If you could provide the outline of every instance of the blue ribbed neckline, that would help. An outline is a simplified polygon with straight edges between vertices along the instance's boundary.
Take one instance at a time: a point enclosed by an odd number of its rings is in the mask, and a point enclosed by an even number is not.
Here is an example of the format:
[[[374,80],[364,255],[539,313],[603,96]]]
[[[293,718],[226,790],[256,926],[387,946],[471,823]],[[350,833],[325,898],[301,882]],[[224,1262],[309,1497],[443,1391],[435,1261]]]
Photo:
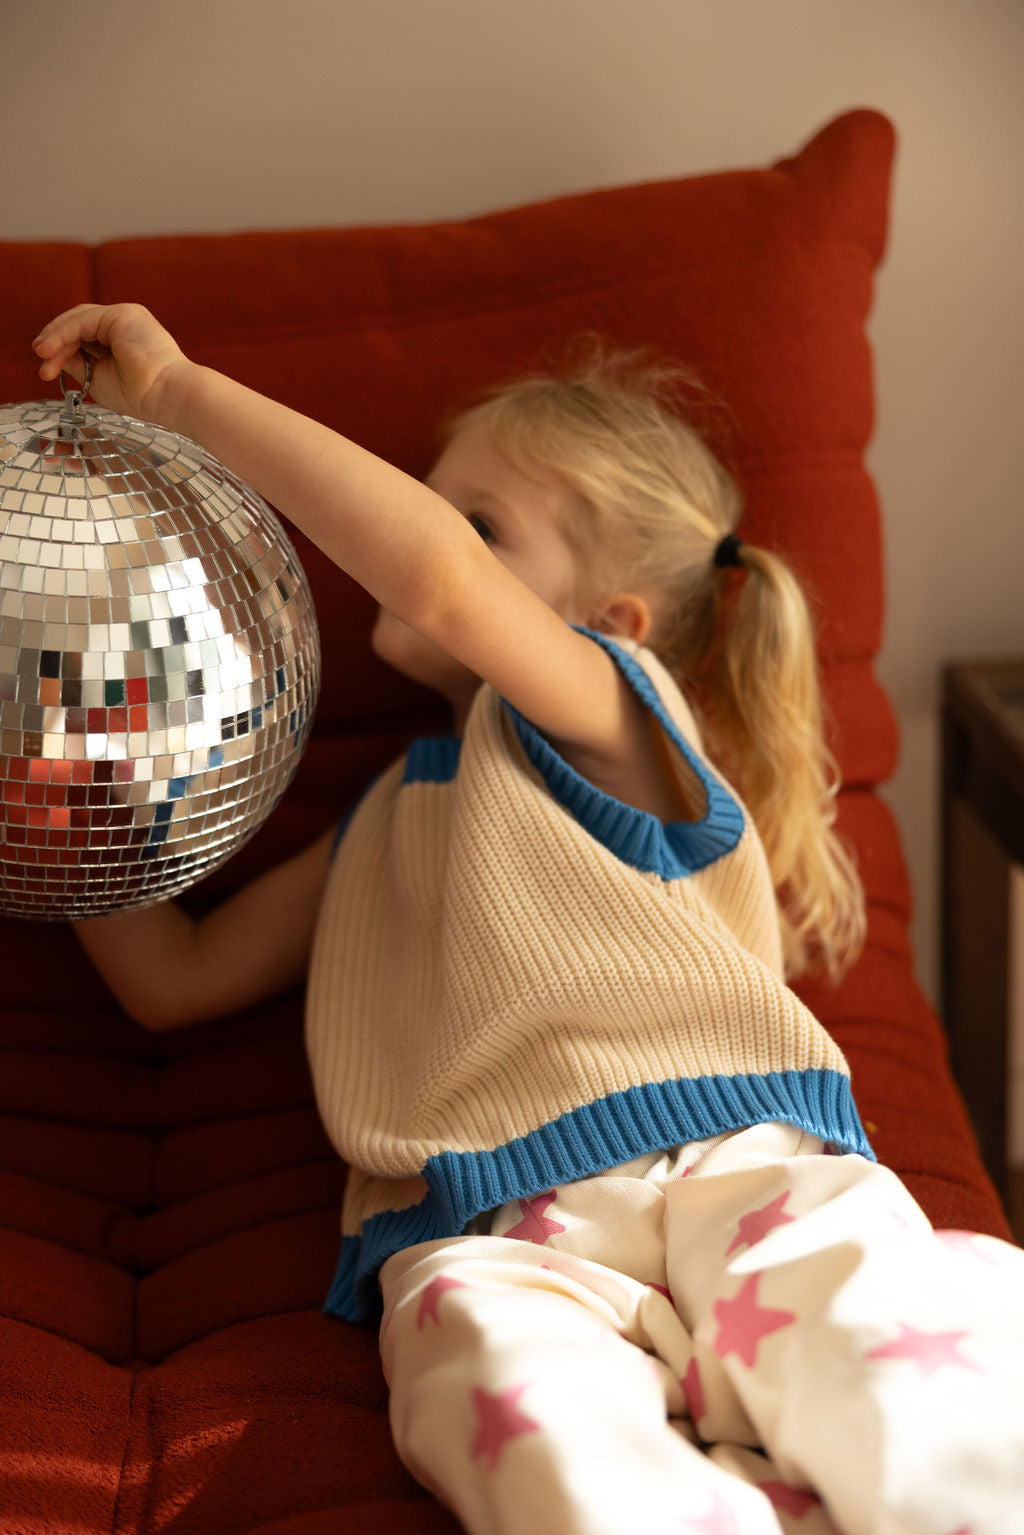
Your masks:
[[[582,626],[573,626],[605,650],[691,768],[705,793],[705,815],[694,821],[662,822],[653,814],[623,803],[587,781],[561,757],[549,741],[512,705],[503,700],[528,757],[554,795],[584,829],[625,864],[670,880],[693,874],[731,852],[741,840],[745,823],[742,808],[722,782],[712,773],[669,716],[653,684],[637,661],[608,637]]]
[[[697,820],[664,823],[652,814],[628,805],[596,787],[571,767],[544,736],[508,700],[502,700],[528,758],[554,797],[592,837],[628,866],[671,880],[691,875],[734,850],[744,831],[744,814],[737,800],[713,773],[675,725],[646,673],[636,660],[612,640],[584,626],[572,626],[607,651],[645,707],[649,709],[699,781],[705,796],[705,814]],[[408,746],[402,783],[452,783],[459,768],[462,739],[447,734],[416,739]]]

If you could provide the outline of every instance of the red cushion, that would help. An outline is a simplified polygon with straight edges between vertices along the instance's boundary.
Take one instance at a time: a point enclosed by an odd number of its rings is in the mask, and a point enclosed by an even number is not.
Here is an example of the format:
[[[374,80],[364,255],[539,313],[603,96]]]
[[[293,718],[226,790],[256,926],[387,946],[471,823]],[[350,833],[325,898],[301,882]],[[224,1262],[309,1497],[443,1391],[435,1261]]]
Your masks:
[[[310,231],[119,241],[88,251],[76,245],[0,245],[0,398],[29,399],[40,392],[28,343],[49,316],[83,298],[142,300],[196,357],[333,425],[416,473],[430,463],[437,417],[495,378],[551,358],[577,331],[597,328],[621,344],[653,346],[692,365],[725,404],[715,430],[748,490],[745,534],[787,550],[816,595],[825,681],[845,776],[842,823],[857,847],[871,906],[870,947],[841,989],[801,988],[848,1053],[863,1114],[881,1156],[900,1171],[936,1223],[1008,1234],[947,1069],[941,1033],[914,982],[907,933],[909,894],[896,831],[873,787],[891,771],[896,743],[892,715],[871,671],[883,614],[878,509],[861,457],[872,426],[872,378],[864,325],[885,237],[893,129],[881,115],[856,111],[833,122],[795,157],[776,166],[597,192],[469,221],[423,227]],[[152,1039],[120,1015],[64,928],[0,922],[5,1006],[0,1028],[0,1364],[5,1516],[12,1529],[286,1535],[454,1530],[454,1522],[403,1473],[390,1447],[374,1336],[319,1315],[335,1259],[342,1172],[318,1124],[301,1044],[301,999],[294,996],[219,1024]],[[307,840],[338,814],[411,735],[443,717],[433,698],[375,662],[367,646],[373,604],[300,537],[318,603],[327,659],[323,704],[297,783],[263,833],[191,898],[197,907]]]
[[[130,294],[153,309],[193,357],[328,423],[418,475],[432,462],[440,415],[472,397],[488,382],[556,357],[561,344],[586,328],[599,328],[626,346],[652,346],[692,365],[732,418],[728,451],[745,483],[749,501],[745,532],[788,551],[820,600],[823,654],[844,668],[840,685],[856,693],[857,730],[843,733],[844,770],[858,781],[879,781],[893,768],[894,734],[889,710],[869,672],[878,645],[882,608],[877,508],[861,456],[872,426],[872,381],[864,325],[885,237],[892,130],[883,117],[862,111],[831,124],[799,157],[778,167],[597,192],[456,224],[423,227],[273,233],[113,242],[95,253],[96,297],[109,303]],[[357,666],[327,665],[321,724],[379,716],[410,696],[407,687],[364,659]],[[317,589],[327,657],[337,656],[366,631],[372,605],[354,589],[338,602],[338,574],[300,538]]]

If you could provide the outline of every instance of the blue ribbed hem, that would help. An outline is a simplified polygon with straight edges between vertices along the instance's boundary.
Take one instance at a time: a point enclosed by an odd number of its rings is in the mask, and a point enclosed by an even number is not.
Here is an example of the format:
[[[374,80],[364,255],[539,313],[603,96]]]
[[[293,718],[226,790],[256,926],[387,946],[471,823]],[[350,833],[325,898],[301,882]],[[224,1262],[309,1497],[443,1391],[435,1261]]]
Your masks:
[[[592,1176],[644,1154],[763,1123],[787,1122],[844,1150],[877,1160],[860,1123],[847,1075],[830,1069],[675,1080],[630,1088],[572,1111],[526,1135],[489,1151],[446,1152],[430,1159],[422,1171],[430,1192],[420,1203],[404,1210],[383,1212],[364,1222],[361,1235],[344,1237],[337,1273],[324,1309],[349,1321],[368,1321],[380,1310],[375,1276],[387,1257],[416,1243],[458,1236],[470,1220],[515,1198],[527,1198],[556,1186]]]
[[[461,1230],[475,1215],[515,1199],[583,1178],[650,1152],[762,1123],[782,1120],[847,1150],[874,1159],[854,1104],[848,1078],[841,1072],[826,1070],[748,1075],[710,1076],[637,1086],[580,1107],[524,1136],[489,1151],[443,1153],[427,1162],[422,1174],[447,1215],[452,1231]]]
[[[347,1235],[342,1237],[341,1247],[334,1277],[323,1310],[344,1320],[355,1322],[363,1320],[356,1305],[356,1292],[357,1274],[362,1243],[360,1237]]]
[[[586,831],[624,863],[668,880],[689,876],[731,852],[741,840],[745,823],[743,809],[677,729],[642,666],[609,638],[579,625],[576,629],[603,647],[689,765],[701,784],[706,798],[705,815],[698,820],[663,823],[655,816],[607,795],[575,771],[525,717],[503,699],[526,754],[558,801]]]
[[[443,1209],[431,1193],[420,1203],[400,1211],[385,1211],[363,1222],[361,1235],[343,1235],[336,1272],[323,1309],[326,1313],[354,1323],[369,1323],[378,1318],[382,1309],[377,1277],[380,1269],[390,1256],[420,1243],[459,1235],[447,1223]]]

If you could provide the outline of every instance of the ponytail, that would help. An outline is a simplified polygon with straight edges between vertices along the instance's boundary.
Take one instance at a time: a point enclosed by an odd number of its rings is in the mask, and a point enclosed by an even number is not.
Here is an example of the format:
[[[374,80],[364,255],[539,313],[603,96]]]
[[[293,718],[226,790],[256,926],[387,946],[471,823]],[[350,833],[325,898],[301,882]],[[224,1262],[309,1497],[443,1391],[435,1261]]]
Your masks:
[[[708,720],[718,761],[743,795],[760,834],[779,899],[787,971],[793,976],[808,968],[822,970],[835,983],[863,946],[866,925],[863,892],[853,861],[834,831],[839,774],[825,741],[812,624],[804,594],[786,563],[769,551],[743,543],[739,561],[748,573],[723,622],[711,685]]]
[[[477,421],[486,425],[499,451],[528,474],[538,465],[559,476],[574,494],[562,530],[591,589],[651,592],[656,624],[647,642],[693,702],[700,691],[709,754],[743,796],[765,847],[778,898],[788,975],[818,967],[835,981],[862,946],[865,924],[861,886],[854,865],[833,830],[838,773],[825,743],[810,616],[798,582],[781,559],[733,537],[742,507],[737,483],[679,411],[683,391],[701,406],[699,386],[680,370],[588,343],[577,366],[564,376],[530,376],[499,388],[455,421],[453,431]],[[724,566],[740,564],[747,572],[738,594],[726,587]]]

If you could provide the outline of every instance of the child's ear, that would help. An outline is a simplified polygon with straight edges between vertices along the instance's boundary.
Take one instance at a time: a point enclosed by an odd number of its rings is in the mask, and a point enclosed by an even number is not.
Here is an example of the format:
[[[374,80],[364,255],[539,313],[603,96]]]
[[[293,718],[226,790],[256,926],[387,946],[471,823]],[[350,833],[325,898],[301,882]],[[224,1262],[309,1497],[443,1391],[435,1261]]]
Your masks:
[[[642,644],[649,634],[652,626],[652,616],[647,601],[636,593],[622,592],[602,601],[590,626],[598,631],[630,639]]]

